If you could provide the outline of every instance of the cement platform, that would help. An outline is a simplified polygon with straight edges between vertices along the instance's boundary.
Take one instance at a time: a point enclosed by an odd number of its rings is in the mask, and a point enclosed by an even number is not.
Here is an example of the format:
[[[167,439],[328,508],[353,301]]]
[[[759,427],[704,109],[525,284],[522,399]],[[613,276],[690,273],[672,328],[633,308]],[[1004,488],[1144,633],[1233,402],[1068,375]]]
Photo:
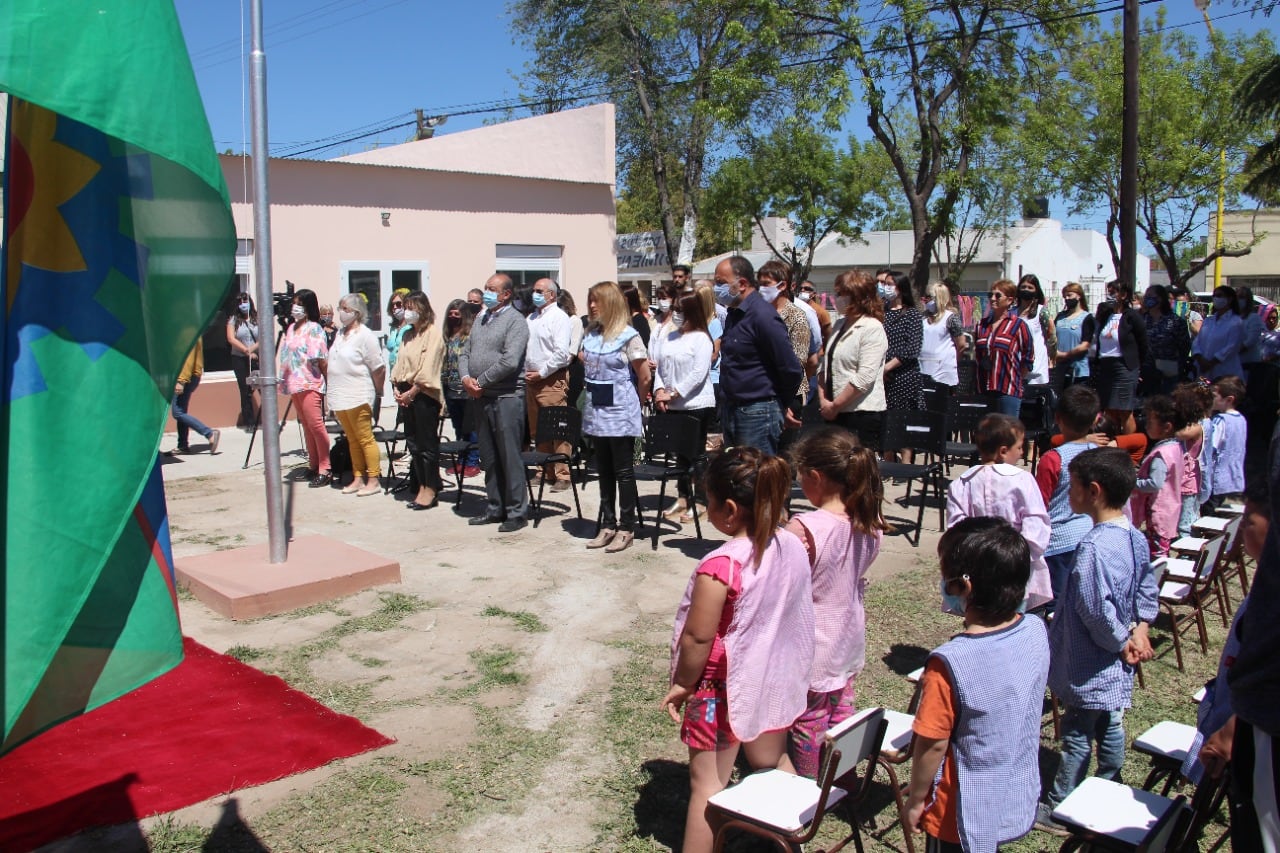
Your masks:
[[[178,586],[186,589],[213,611],[235,620],[244,620],[279,614],[347,596],[375,586],[401,582],[401,568],[398,562],[325,536],[313,535],[300,537],[289,543],[287,562],[273,565],[268,562],[269,547],[267,543],[175,559]]]

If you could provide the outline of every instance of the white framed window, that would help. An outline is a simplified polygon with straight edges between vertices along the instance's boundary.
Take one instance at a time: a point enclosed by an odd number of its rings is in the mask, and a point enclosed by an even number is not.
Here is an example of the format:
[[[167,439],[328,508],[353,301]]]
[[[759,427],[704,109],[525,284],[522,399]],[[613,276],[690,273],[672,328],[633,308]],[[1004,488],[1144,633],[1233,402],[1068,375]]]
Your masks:
[[[495,248],[495,273],[503,273],[511,277],[518,291],[530,289],[535,282],[542,278],[553,278],[563,286],[561,278],[561,261],[563,253],[563,246],[555,245],[537,245],[497,244]]]
[[[396,289],[420,290],[430,295],[429,261],[372,261],[348,261],[340,263],[340,294],[361,293],[366,297],[369,313],[366,325],[375,332],[383,332],[385,323],[385,310],[392,294]]]

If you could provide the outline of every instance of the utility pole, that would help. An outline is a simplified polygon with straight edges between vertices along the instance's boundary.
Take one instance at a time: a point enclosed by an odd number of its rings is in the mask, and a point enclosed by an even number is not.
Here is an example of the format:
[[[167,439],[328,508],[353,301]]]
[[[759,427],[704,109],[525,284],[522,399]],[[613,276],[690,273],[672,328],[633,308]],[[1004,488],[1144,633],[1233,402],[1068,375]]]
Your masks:
[[[1119,279],[1131,292],[1136,289],[1137,233],[1136,222],[1139,95],[1139,0],[1125,0],[1123,14],[1123,86],[1122,143],[1120,171],[1120,205],[1119,218],[1121,245]]]

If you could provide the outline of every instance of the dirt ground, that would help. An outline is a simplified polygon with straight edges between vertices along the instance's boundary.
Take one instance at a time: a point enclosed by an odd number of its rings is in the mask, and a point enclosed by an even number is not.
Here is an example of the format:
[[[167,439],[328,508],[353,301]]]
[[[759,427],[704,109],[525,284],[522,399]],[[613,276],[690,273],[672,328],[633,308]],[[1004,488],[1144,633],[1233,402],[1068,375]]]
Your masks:
[[[678,534],[664,533],[655,551],[647,538],[615,556],[585,549],[597,508],[598,491],[594,481],[582,490],[584,522],[576,519],[568,492],[549,497],[540,526],[502,535],[493,526],[469,527],[465,518],[483,511],[482,479],[469,480],[460,509],[455,511],[451,486],[435,511],[407,512],[403,494],[359,498],[331,489],[312,489],[287,474],[304,462],[297,428],[289,423],[282,433],[288,514],[293,535],[321,534],[400,561],[403,583],[302,612],[247,622],[224,619],[188,595],[180,602],[184,633],[219,652],[231,652],[286,679],[398,741],[382,750],[194,805],[163,820],[209,828],[224,816],[230,799],[248,828],[280,810],[352,768],[392,765],[408,769],[409,789],[399,797],[398,814],[429,834],[414,849],[487,847],[502,850],[588,850],[599,844],[599,813],[591,799],[611,796],[592,783],[609,776],[611,756],[597,742],[613,680],[637,646],[656,650],[669,639],[670,621],[696,559],[724,538],[704,523],[704,542],[694,538],[692,524]],[[249,435],[224,429],[219,454],[172,457],[164,467],[175,558],[266,541],[261,442],[243,469]],[[501,789],[480,792],[501,806],[458,810],[457,793],[412,770],[462,758],[495,737],[494,719],[510,723],[520,738],[510,749],[540,751],[534,774],[508,793]],[[899,536],[888,537],[872,579],[912,568],[936,546],[938,514],[930,510],[919,550]],[[416,607],[387,630],[337,631],[348,618],[377,611],[389,591],[411,596]],[[51,844],[44,850],[130,849],[136,829]],[[641,484],[642,506],[653,509],[657,485]],[[669,758],[682,759],[676,729],[672,725]],[[161,450],[174,447],[174,436],[166,436]],[[656,653],[653,670],[666,666]],[[301,685],[288,672],[304,673]]]

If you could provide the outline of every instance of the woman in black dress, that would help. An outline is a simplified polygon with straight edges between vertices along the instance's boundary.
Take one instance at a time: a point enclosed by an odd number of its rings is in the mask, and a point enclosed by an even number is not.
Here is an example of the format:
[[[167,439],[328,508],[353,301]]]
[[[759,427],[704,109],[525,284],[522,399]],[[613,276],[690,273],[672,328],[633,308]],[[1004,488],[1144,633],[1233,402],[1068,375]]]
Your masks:
[[[886,306],[884,327],[888,340],[884,373],[887,411],[918,410],[922,408],[922,382],[919,367],[919,358],[923,342],[922,317],[918,310],[910,278],[902,274],[881,285],[881,294]],[[885,460],[909,463],[913,462],[913,452],[907,449],[883,448]]]

